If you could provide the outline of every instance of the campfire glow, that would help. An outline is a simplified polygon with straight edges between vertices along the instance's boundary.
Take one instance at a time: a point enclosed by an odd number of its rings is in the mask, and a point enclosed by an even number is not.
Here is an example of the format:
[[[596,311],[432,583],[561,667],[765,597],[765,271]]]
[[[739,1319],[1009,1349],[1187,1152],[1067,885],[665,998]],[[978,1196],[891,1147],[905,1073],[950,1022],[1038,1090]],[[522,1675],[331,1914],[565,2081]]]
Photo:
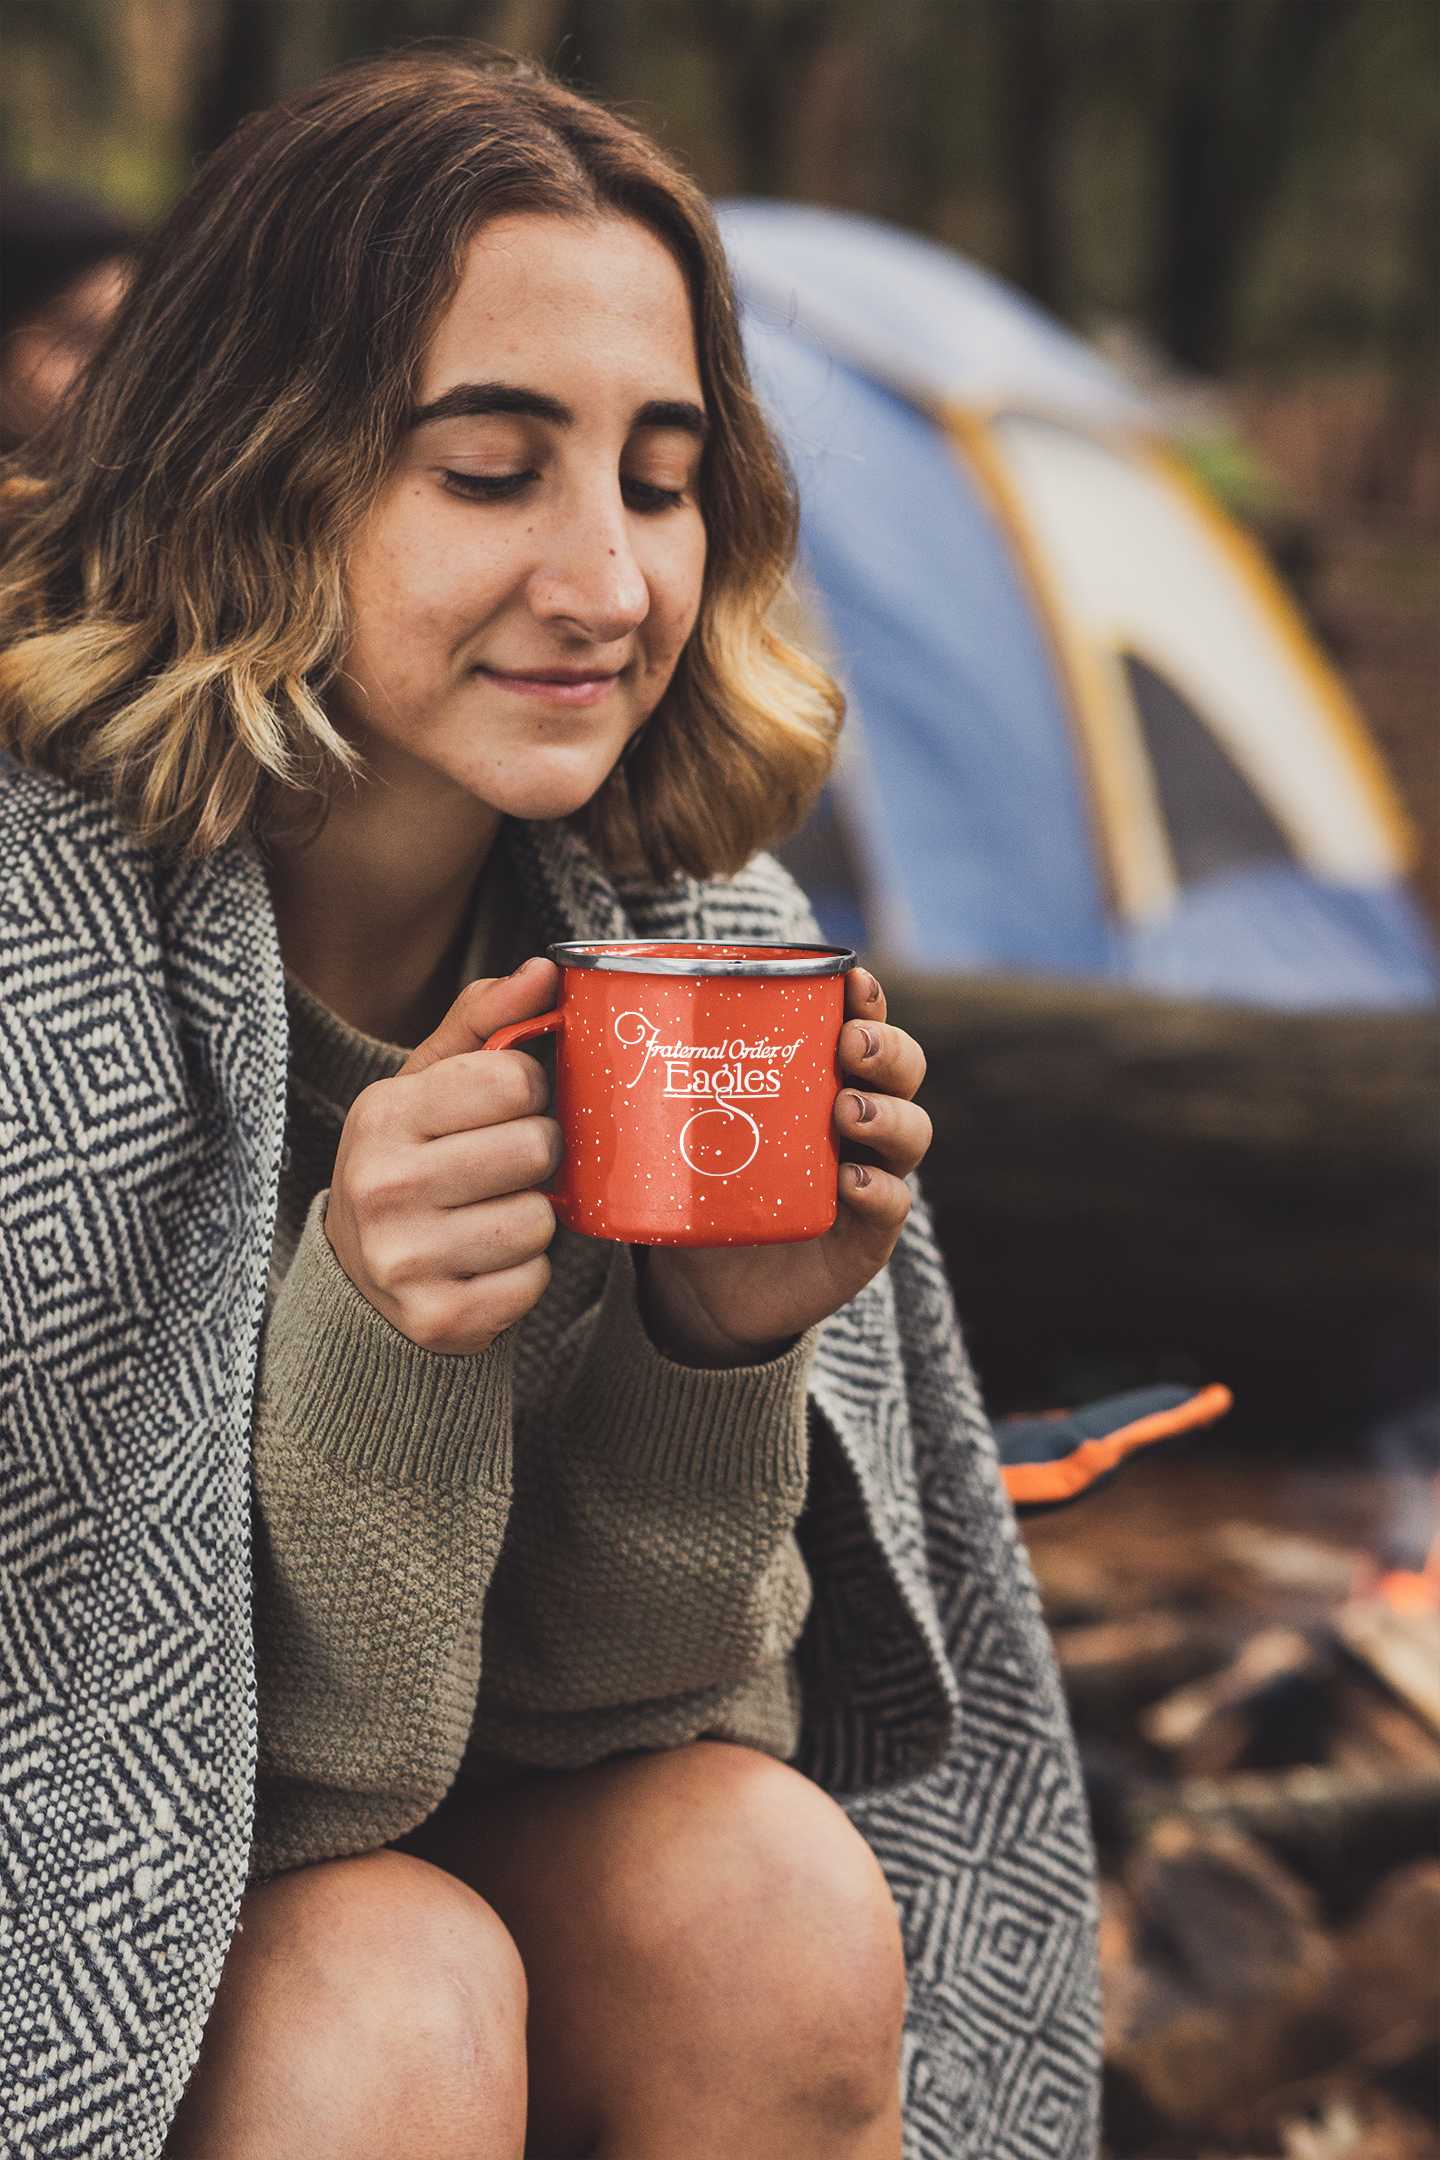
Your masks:
[[[1374,1594],[1401,1613],[1416,1614],[1440,1610],[1440,1532],[1436,1533],[1420,1571],[1392,1570],[1384,1574],[1375,1585]]]

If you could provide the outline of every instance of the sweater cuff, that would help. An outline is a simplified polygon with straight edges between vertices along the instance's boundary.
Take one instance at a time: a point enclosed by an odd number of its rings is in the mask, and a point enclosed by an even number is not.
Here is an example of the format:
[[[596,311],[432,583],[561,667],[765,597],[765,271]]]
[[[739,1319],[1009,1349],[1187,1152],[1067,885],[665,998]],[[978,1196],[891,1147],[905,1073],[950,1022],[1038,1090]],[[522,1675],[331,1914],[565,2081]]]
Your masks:
[[[294,1259],[268,1321],[260,1398],[262,1421],[277,1425],[346,1475],[440,1486],[455,1483],[509,1488],[511,1481],[511,1341],[507,1331],[479,1356],[448,1356],[423,1350],[394,1328],[354,1287],[337,1260],[323,1228],[328,1191],[321,1191],[312,1203]]]
[[[628,1246],[618,1246],[587,1352],[573,1378],[566,1408],[566,1425],[583,1428],[593,1451],[647,1479],[708,1491],[804,1486],[808,1468],[807,1383],[819,1328],[808,1330],[781,1356],[762,1364],[722,1369],[689,1368],[670,1361],[653,1345],[641,1318],[634,1262]]]

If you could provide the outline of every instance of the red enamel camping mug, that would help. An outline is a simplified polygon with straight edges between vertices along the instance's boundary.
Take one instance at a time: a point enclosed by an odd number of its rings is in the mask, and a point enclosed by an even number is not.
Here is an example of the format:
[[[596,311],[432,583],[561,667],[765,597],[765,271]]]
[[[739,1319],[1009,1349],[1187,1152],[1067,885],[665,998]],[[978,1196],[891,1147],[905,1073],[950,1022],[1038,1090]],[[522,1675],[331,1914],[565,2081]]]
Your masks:
[[[844,1016],[844,979],[856,956],[846,949],[822,946],[624,941],[551,945],[548,955],[561,969],[560,1003],[554,1011],[496,1031],[486,1048],[504,1049],[553,1031],[558,1037],[555,1111],[566,1146],[553,1200],[559,1221],[574,1230],[612,1241],[659,1245],[720,1246],[795,1242],[821,1235],[836,1219],[839,1157],[832,1115],[839,1087],[838,1042]]]

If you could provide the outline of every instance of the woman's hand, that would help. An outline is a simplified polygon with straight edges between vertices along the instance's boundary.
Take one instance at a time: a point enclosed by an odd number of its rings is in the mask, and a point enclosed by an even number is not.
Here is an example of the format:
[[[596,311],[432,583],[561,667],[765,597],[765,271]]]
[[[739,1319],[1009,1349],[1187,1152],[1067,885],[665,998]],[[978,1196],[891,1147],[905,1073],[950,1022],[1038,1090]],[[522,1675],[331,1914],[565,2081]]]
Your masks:
[[[645,1254],[641,1277],[642,1310],[652,1339],[683,1364],[716,1367],[755,1363],[807,1328],[834,1313],[878,1274],[893,1251],[911,1204],[904,1178],[920,1164],[932,1137],[929,1117],[911,1100],[925,1074],[924,1054],[910,1036],[885,1024],[886,1004],[881,987],[865,969],[854,969],[846,978],[846,1022],[840,1035],[840,1068],[847,1085],[837,1099],[835,1118],[842,1156],[837,1221],[826,1234],[805,1243],[747,1248],[651,1248]]]
[[[399,1075],[367,1087],[352,1106],[341,1137],[326,1215],[326,1234],[342,1269],[369,1303],[423,1350],[476,1355],[539,1300],[551,1278],[546,1252],[556,1226],[550,1200],[532,1188],[557,1168],[561,1152],[559,1128],[547,1115],[549,1087],[539,1064],[519,1051],[482,1052],[482,1044],[497,1028],[544,1011],[555,1001],[557,970],[548,960],[531,960],[512,977],[473,983],[460,995],[438,1030],[414,1051]]]

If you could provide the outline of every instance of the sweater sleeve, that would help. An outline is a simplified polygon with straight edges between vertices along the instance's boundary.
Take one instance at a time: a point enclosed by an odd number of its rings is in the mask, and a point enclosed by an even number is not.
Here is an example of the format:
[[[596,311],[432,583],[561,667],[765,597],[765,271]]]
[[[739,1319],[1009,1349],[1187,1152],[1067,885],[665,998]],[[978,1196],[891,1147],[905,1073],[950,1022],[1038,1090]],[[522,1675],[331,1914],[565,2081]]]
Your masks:
[[[575,1768],[625,1750],[674,1746],[703,1735],[739,1740],[785,1757],[796,1745],[798,1708],[791,1655],[809,1606],[809,1579],[793,1533],[805,1495],[808,1457],[806,1387],[816,1330],[769,1363],[729,1370],[697,1370],[672,1363],[652,1345],[640,1317],[633,1260],[624,1246],[615,1248],[602,1295],[555,1345],[547,1385],[531,1391],[516,1413],[515,1508],[484,1616],[484,1666],[466,1775],[488,1782],[527,1767]]]
[[[504,1534],[511,1493],[511,1349],[506,1335],[477,1357],[449,1357],[424,1352],[388,1325],[345,1277],[323,1232],[326,1193],[316,1198],[268,1324],[262,1358],[255,1440],[255,1626],[259,1743],[252,1875],[264,1876],[317,1859],[372,1849],[410,1829],[432,1811],[452,1783],[469,1731],[480,1664],[482,1606]]]

